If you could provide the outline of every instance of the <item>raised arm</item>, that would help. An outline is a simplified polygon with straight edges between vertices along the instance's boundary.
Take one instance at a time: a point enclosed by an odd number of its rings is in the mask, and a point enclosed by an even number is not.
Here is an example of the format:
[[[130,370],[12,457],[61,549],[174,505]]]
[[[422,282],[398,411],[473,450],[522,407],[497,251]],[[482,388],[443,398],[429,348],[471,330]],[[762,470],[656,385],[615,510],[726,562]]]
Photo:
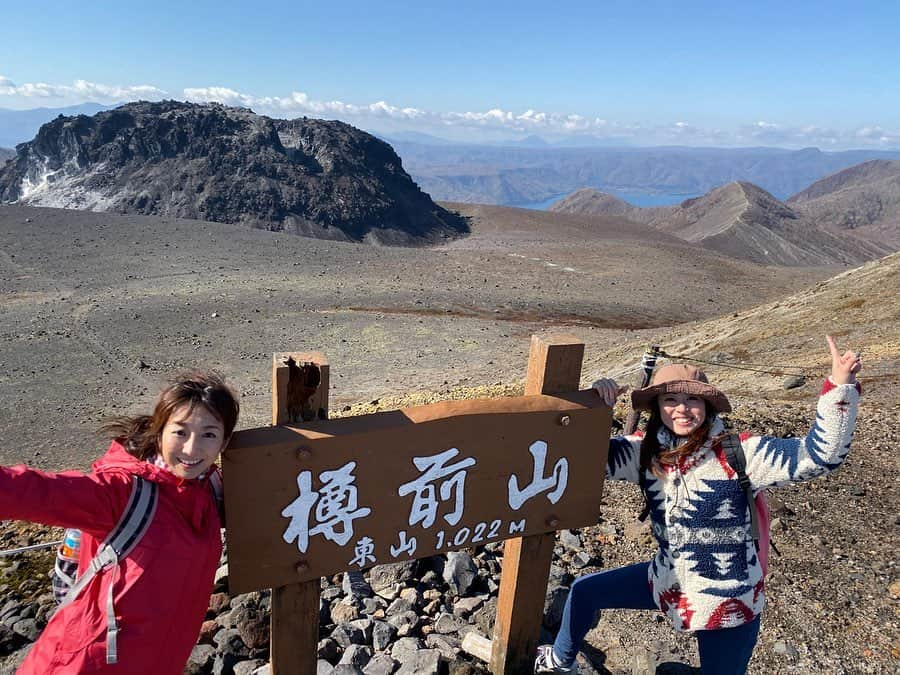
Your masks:
[[[0,467],[0,518],[32,521],[48,525],[77,528],[101,537],[110,531],[115,524],[132,488],[125,477],[106,474],[101,476],[73,471],[58,473],[49,473],[22,466]]]
[[[640,438],[636,436],[614,436],[609,441],[609,450],[605,476],[609,480],[620,480],[639,483],[639,464]],[[627,391],[627,387],[618,385],[612,378],[601,378],[593,383],[592,387],[607,406],[612,407],[619,395]]]
[[[861,390],[855,376],[861,369],[859,352],[847,351],[841,354],[831,336],[825,336],[832,359],[831,376],[826,380],[821,390],[814,422],[805,437],[784,439],[765,436],[752,436],[743,441],[747,462],[747,473],[756,489],[770,486],[802,481],[825,474],[838,468],[846,458],[854,430]]]

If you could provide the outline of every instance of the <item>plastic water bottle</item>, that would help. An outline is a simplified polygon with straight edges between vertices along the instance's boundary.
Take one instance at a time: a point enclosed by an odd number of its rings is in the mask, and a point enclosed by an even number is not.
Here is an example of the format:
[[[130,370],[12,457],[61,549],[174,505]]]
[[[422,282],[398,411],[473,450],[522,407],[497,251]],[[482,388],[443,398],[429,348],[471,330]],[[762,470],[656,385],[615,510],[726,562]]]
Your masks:
[[[66,529],[63,542],[59,547],[58,556],[67,561],[78,562],[81,543],[81,531],[77,529]]]
[[[57,604],[61,604],[76,581],[77,569],[81,543],[81,531],[77,529],[66,529],[63,542],[58,548],[54,567],[50,574],[52,590]]]

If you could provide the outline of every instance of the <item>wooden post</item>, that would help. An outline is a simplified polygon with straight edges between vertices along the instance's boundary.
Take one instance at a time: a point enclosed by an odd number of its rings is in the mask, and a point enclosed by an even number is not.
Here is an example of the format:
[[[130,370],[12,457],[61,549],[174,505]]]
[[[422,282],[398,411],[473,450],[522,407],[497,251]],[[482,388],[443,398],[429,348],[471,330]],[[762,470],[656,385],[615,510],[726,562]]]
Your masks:
[[[539,638],[550,568],[555,541],[555,532],[511,539],[505,542],[497,610],[489,670],[496,675],[532,673]],[[585,345],[573,336],[553,336],[545,338],[532,336],[525,390],[525,395],[566,393],[578,390]]]
[[[318,352],[296,353],[274,353],[272,379],[273,392],[272,403],[273,408],[272,425],[294,424],[327,418],[329,387],[329,364],[323,353]]]
[[[319,628],[320,580],[313,580],[272,589],[270,636],[271,675],[314,675],[317,670],[317,649]],[[303,353],[277,353],[273,355],[273,406],[272,425],[280,425],[327,418],[329,387],[329,365],[324,355],[318,352]]]

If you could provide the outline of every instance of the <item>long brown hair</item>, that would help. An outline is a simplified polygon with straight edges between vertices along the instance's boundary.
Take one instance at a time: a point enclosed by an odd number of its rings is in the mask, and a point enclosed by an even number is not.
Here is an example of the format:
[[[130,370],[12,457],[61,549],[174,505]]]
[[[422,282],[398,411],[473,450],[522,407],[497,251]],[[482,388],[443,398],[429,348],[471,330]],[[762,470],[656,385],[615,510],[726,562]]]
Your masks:
[[[682,458],[692,453],[701,447],[707,440],[715,414],[715,410],[709,402],[705,401],[706,416],[703,423],[690,433],[686,441],[674,448],[664,448],[659,444],[658,433],[663,426],[662,420],[657,399],[652,408],[640,449],[640,470],[650,470],[659,476],[662,470],[660,465],[675,465]]]
[[[120,416],[112,418],[100,427],[100,432],[120,440],[129,453],[141,460],[147,460],[159,453],[161,431],[175,410],[187,404],[192,411],[197,405],[202,405],[222,423],[224,430],[224,439],[229,438],[235,427],[239,412],[239,403],[236,395],[220,375],[211,371],[195,369],[178,373],[159,393],[152,415]]]

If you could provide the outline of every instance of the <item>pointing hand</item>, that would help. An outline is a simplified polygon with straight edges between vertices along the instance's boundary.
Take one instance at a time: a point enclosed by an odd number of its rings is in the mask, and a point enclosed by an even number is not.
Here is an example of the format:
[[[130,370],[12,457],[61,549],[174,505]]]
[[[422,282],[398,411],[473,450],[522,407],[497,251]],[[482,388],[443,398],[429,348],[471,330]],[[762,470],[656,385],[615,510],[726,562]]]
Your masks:
[[[861,356],[859,352],[847,351],[842,354],[839,351],[834,340],[830,335],[826,335],[826,339],[832,358],[831,380],[836,384],[851,384],[856,382],[856,374],[861,370]]]

